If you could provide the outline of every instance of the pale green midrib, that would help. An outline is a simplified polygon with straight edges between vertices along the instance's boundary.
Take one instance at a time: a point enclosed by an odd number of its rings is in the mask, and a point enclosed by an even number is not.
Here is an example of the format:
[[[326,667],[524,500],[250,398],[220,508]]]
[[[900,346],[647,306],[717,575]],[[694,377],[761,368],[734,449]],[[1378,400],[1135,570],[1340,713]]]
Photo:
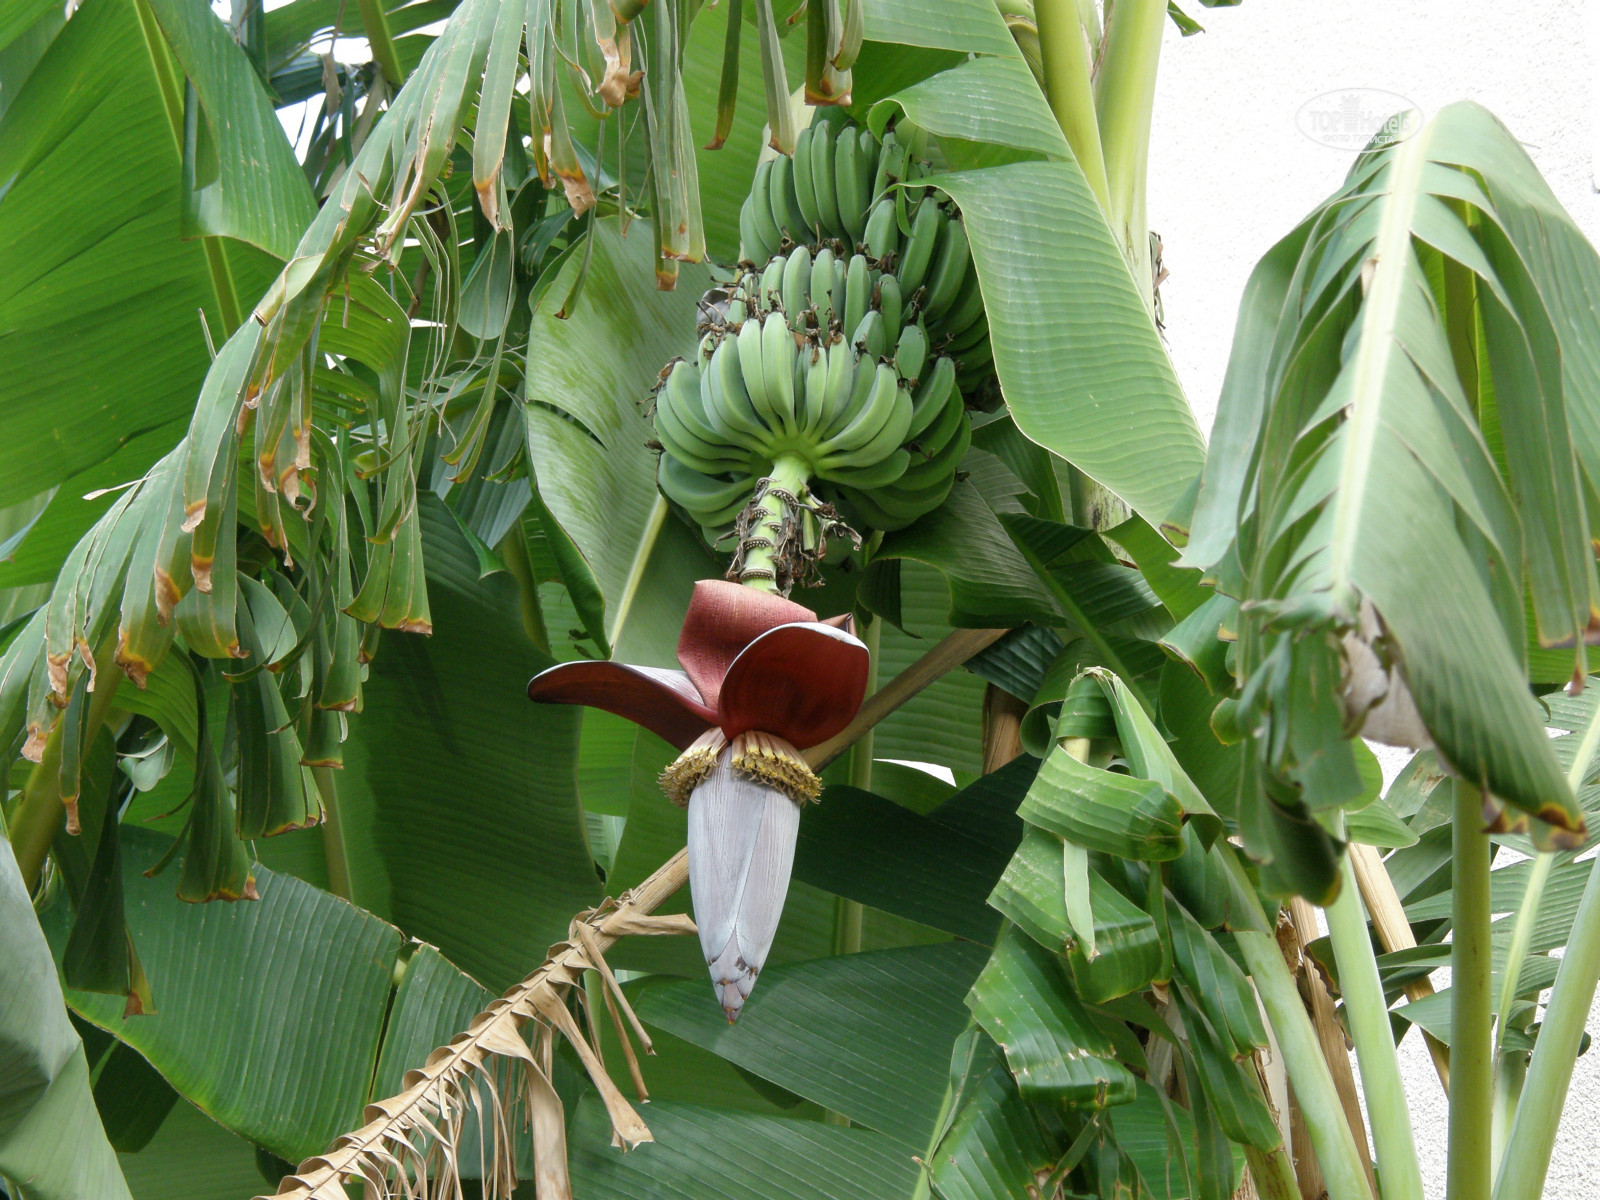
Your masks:
[[[630,564],[629,572],[618,600],[612,624],[607,631],[608,648],[613,652],[620,641],[629,615],[642,583],[651,556],[668,512],[667,501],[657,492]]]
[[[1526,957],[1555,855],[1553,850],[1536,854],[1518,911],[1495,1014],[1495,1039],[1496,1061],[1502,1051],[1506,1024],[1519,987],[1521,966]],[[1600,702],[1596,702],[1566,776],[1569,789],[1576,795],[1600,741]]]
[[[1335,597],[1353,596],[1352,570],[1356,542],[1360,532],[1372,462],[1381,426],[1381,394],[1391,356],[1397,351],[1395,331],[1407,273],[1412,225],[1432,130],[1431,124],[1401,145],[1391,167],[1389,192],[1371,255],[1376,263],[1362,313],[1362,333],[1353,364],[1348,439],[1335,498],[1335,516],[1331,539],[1330,573]]]

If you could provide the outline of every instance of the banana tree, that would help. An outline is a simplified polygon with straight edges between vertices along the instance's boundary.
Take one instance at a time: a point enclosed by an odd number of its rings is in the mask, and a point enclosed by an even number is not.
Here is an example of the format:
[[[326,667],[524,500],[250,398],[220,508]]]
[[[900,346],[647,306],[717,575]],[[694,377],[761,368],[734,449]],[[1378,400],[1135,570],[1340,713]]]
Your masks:
[[[74,12],[28,5],[0,26],[0,224],[17,283],[0,302],[38,369],[9,374],[0,739],[13,772],[3,809],[17,936],[4,952],[27,996],[5,1024],[0,1176],[20,1196],[381,1193],[701,1196],[743,1191],[755,1160],[769,1190],[791,1196],[1196,1196],[1421,1196],[1394,1045],[1415,1024],[1449,1085],[1451,1196],[1538,1195],[1600,968],[1585,843],[1600,722],[1585,682],[1595,606],[1596,257],[1507,130],[1465,105],[1368,147],[1342,186],[1264,258],[1246,291],[1217,427],[1207,449],[1164,352],[1143,185],[1157,65],[1169,5],[876,0],[808,5],[505,3],[242,6],[228,22],[174,0],[87,0]],[[1363,735],[1418,751],[1386,795]],[[300,162],[273,108],[319,97]],[[113,190],[77,144],[115,145],[127,180]],[[364,33],[373,62],[340,66],[329,50],[340,33]],[[1355,1040],[1371,1138],[1344,1046]]]

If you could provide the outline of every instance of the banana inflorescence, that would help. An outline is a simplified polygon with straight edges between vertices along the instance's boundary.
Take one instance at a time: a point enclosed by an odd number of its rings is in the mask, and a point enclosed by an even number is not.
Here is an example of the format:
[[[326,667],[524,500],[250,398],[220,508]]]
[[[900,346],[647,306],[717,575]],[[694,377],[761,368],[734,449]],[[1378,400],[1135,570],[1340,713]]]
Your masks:
[[[659,477],[662,490],[711,533],[723,531],[739,517],[762,481],[787,473],[789,494],[803,506],[808,497],[836,505],[851,520],[876,529],[899,529],[943,502],[971,438],[953,359],[933,354],[921,319],[904,320],[892,277],[870,267],[862,254],[843,261],[825,246],[816,256],[800,245],[757,272],[747,271],[734,283],[723,318],[706,331],[694,358],[673,363],[655,400],[655,428],[663,451]],[[892,322],[885,317],[885,304],[899,308]]]
[[[714,543],[733,533],[738,542],[732,576],[785,593],[823,553],[828,534],[842,525],[853,534],[901,529],[944,502],[972,438],[965,393],[981,387],[992,369],[987,319],[964,226],[949,204],[930,188],[901,187],[927,175],[930,169],[890,128],[882,139],[829,113],[800,134],[794,154],[763,161],[741,215],[742,261],[733,283],[706,294],[698,352],[668,366],[654,400],[661,491],[700,524]]]
[[[838,110],[823,110],[813,124],[799,134],[793,156],[780,155],[760,163],[740,217],[741,257],[748,265],[766,264],[797,246],[806,246],[816,255],[829,248],[840,261],[859,254],[893,283],[903,318],[920,317],[934,350],[954,358],[963,393],[978,392],[992,375],[992,353],[983,301],[964,226],[958,216],[929,189],[909,186],[930,174],[930,164],[914,153],[891,126],[881,140],[869,130],[843,119]],[[893,336],[893,314],[886,303],[884,316]]]

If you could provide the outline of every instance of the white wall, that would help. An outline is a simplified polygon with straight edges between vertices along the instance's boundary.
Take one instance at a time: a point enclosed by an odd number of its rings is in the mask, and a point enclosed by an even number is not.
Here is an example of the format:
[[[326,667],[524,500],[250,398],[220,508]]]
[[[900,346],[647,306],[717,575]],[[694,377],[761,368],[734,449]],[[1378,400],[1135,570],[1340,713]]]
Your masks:
[[[1296,112],[1309,100],[1329,91],[1373,87],[1402,95],[1428,115],[1454,100],[1473,99],[1494,111],[1523,142],[1555,191],[1590,237],[1600,242],[1600,198],[1594,191],[1596,120],[1600,91],[1590,20],[1581,3],[1469,0],[1307,2],[1303,0],[1246,0],[1240,8],[1210,10],[1183,4],[1208,30],[1185,40],[1169,27],[1158,90],[1149,200],[1151,226],[1162,234],[1169,278],[1162,291],[1171,355],[1204,428],[1213,422],[1241,290],[1256,260],[1341,180],[1353,154],[1311,141],[1296,125]],[[1600,1044],[1579,1061],[1547,1186],[1550,1200],[1586,1200],[1600,1191],[1589,1157],[1600,1142]],[[1446,1107],[1427,1053],[1413,1031],[1400,1048],[1429,1200],[1445,1200]],[[1588,1028],[1600,1040],[1599,1007]]]

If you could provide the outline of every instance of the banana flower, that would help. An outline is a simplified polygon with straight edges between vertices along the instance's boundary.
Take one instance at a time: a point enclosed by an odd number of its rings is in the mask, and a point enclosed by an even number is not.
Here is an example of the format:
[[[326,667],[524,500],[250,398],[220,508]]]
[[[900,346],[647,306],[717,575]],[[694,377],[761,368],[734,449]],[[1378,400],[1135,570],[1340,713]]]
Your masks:
[[[717,996],[730,1022],[736,1019],[766,959],[786,898],[802,805],[815,800],[822,787],[801,753],[842,731],[861,707],[868,681],[869,649],[849,631],[849,616],[819,622],[814,612],[782,597],[723,580],[697,582],[676,648],[681,671],[602,661],[576,661],[553,666],[530,681],[528,693],[534,701],[588,705],[624,717],[654,732],[683,752],[659,777],[668,799],[687,808],[690,888],[699,937]]]

